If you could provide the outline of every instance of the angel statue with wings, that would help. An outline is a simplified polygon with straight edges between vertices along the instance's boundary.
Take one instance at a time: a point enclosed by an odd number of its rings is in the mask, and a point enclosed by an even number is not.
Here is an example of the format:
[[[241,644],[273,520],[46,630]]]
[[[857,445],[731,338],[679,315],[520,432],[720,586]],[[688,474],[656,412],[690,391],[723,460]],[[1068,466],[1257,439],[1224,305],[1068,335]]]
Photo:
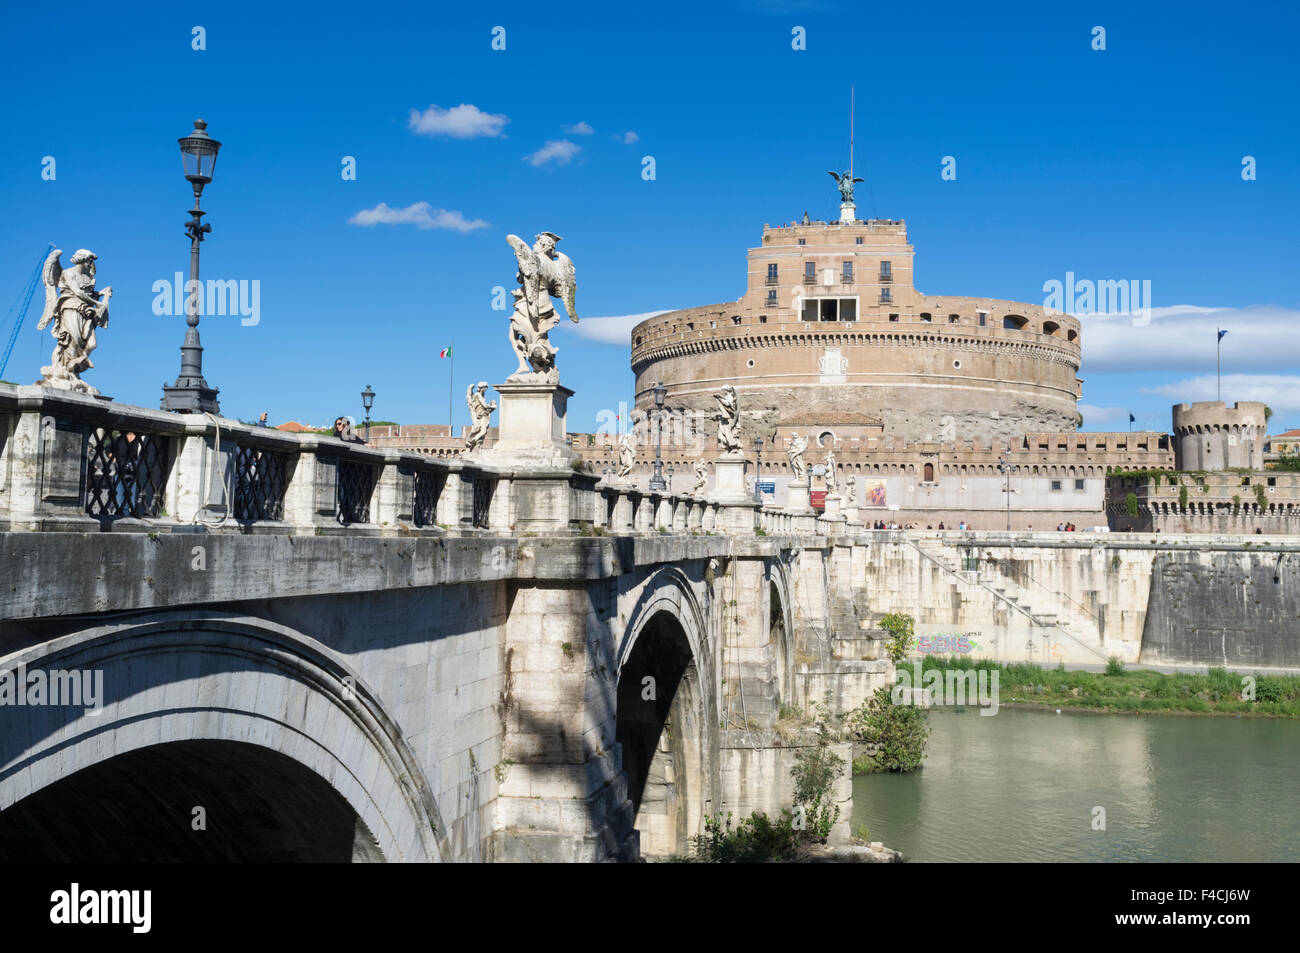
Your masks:
[[[732,385],[725,385],[713,396],[718,406],[716,417],[718,421],[718,446],[724,454],[737,454],[741,452],[740,433],[740,415],[737,393]]]
[[[808,441],[797,432],[793,432],[787,447],[787,453],[791,474],[792,483],[806,483],[807,475],[807,469],[804,455],[808,446]]]
[[[518,236],[511,234],[506,237],[515,253],[518,265],[516,279],[521,287],[512,291],[515,301],[510,320],[509,340],[519,359],[519,368],[506,382],[533,380],[539,376],[548,383],[558,383],[558,372],[555,366],[556,349],[549,341],[548,334],[560,321],[550,297],[559,298],[568,317],[576,324],[579,320],[575,304],[576,287],[575,270],[570,259],[555,249],[561,237],[548,231],[539,234],[531,248]]]
[[[51,365],[41,368],[43,384],[97,396],[99,391],[80,380],[80,373],[94,366],[89,354],[96,348],[96,328],[107,327],[112,290],[110,286],[101,292],[96,292],[96,255],[85,249],[78,250],[71,256],[69,268],[64,269],[60,263],[61,249],[53,249],[47,257],[42,274],[46,295],[45,308],[36,329],[43,330],[49,325],[56,342]]]
[[[841,173],[828,170],[828,174],[832,176],[836,181],[842,198],[842,203],[851,204],[854,202],[854,184],[865,180],[861,177],[853,177],[852,172],[848,171]]]
[[[704,495],[707,483],[708,471],[708,462],[703,459],[698,459],[694,466],[694,473],[695,481],[692,491],[693,495],[700,497]]]
[[[482,446],[489,432],[491,413],[497,409],[497,403],[485,401],[489,384],[481,380],[477,385],[472,384],[467,388],[466,399],[472,422],[471,427],[465,441],[465,452],[472,452]]]

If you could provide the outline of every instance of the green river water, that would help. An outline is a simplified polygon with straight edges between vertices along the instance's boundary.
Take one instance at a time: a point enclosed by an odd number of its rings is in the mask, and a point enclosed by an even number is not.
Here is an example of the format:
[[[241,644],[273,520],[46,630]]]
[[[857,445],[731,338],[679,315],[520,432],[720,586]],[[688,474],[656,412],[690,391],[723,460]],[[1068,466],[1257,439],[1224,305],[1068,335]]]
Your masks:
[[[1300,721],[1206,717],[1064,714],[1003,708],[994,716],[981,716],[976,707],[960,711],[936,708],[930,712],[932,731],[923,769],[908,775],[871,775],[854,778],[852,826],[868,825],[871,839],[903,852],[907,861],[934,862],[1154,861],[1300,861]],[[1093,808],[1104,807],[1106,830],[1093,830]]]

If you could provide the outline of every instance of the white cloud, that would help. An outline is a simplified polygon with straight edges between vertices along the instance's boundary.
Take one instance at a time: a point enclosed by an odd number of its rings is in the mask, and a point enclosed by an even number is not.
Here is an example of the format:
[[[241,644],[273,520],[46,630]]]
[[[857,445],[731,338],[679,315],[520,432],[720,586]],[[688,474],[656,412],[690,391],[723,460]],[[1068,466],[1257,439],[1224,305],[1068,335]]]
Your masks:
[[[567,134],[581,135],[592,135],[595,131],[591,125],[584,121],[580,121],[563,129]]]
[[[640,322],[664,313],[667,309],[645,313],[606,317],[584,318],[573,328],[579,336],[598,342],[620,345],[626,347],[630,346],[631,330]]]
[[[441,229],[465,233],[490,227],[486,221],[479,219],[467,220],[461,212],[453,210],[435,209],[427,202],[418,202],[401,209],[394,209],[381,202],[376,207],[359,211],[348,220],[348,224],[368,227],[380,224],[392,225],[411,224],[422,230]]]
[[[1119,315],[1080,315],[1082,339],[1082,373],[1169,370],[1187,372],[1214,367],[1216,355],[1216,327],[1230,331],[1221,344],[1224,370],[1287,370],[1300,366],[1300,311],[1269,305],[1221,308],[1181,305],[1152,309],[1150,324],[1135,327],[1130,317]]]
[[[1090,431],[1105,431],[1113,429],[1124,429],[1128,427],[1130,411],[1126,408],[1116,407],[1105,407],[1079,403],[1077,407],[1079,413],[1083,418],[1083,427]]]
[[[548,162],[553,161],[560,165],[568,165],[574,157],[581,151],[581,147],[569,140],[549,140],[537,151],[523,158],[533,166],[540,166]]]
[[[637,133],[633,131],[627,131],[619,136],[614,137],[619,140],[624,144],[633,144],[639,141],[639,137]]]
[[[1300,416],[1300,375],[1288,374],[1243,374],[1236,373],[1222,375],[1223,400],[1230,406],[1237,401],[1261,401],[1275,410],[1274,422],[1278,419],[1277,415],[1285,415],[1294,419]],[[1144,393],[1157,394],[1178,402],[1213,401],[1218,399],[1218,380],[1215,374],[1205,374],[1170,383],[1142,389]],[[1272,425],[1271,430],[1286,429]]]
[[[481,137],[498,137],[509,120],[506,115],[485,113],[473,104],[462,104],[448,109],[442,109],[435,105],[422,112],[415,109],[410,110],[409,127],[416,134],[432,136],[444,136],[461,139]]]

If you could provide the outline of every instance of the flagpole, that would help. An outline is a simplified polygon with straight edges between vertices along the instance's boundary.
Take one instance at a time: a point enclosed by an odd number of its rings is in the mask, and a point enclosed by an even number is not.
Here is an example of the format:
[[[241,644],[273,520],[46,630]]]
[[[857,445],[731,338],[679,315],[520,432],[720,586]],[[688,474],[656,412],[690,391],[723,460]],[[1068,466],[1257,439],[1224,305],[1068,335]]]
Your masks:
[[[454,397],[454,339],[452,339],[448,349],[448,354],[450,362],[449,369],[449,402],[448,406],[449,422],[449,437],[454,437],[454,421],[453,417]]]
[[[1216,327],[1216,374],[1218,401],[1222,402],[1221,391],[1221,344],[1222,336],[1221,329]]]

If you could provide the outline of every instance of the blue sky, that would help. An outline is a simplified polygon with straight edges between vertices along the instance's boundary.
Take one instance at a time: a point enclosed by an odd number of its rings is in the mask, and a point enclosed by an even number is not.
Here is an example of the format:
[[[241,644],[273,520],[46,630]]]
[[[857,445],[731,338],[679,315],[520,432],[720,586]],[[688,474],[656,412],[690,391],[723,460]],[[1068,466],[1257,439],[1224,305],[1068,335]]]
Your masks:
[[[114,286],[112,318],[86,379],[117,400],[154,407],[178,370],[183,318],[153,314],[153,283],[189,266],[183,226],[190,200],[175,141],[201,116],[224,148],[203,202],[214,230],[203,248],[203,277],[260,281],[260,322],[204,317],[205,372],[228,416],[327,423],[340,413],[360,414],[360,389],[374,387],[376,418],[446,422],[449,366],[436,352],[456,340],[455,421],[466,423],[462,392],[472,380],[502,381],[514,368],[502,313],[491,309],[492,288],[514,280],[506,234],[555,230],[578,268],[581,327],[564,324],[555,334],[563,383],[576,390],[569,429],[593,429],[598,411],[632,399],[627,353],[606,318],[735,299],[743,290],[745,254],[766,222],[836,215],[837,195],[824,170],[846,164],[848,87],[856,86],[859,214],[907,219],[921,291],[1043,302],[1043,282],[1065,277],[1151,280],[1156,318],[1143,328],[1123,319],[1084,320],[1085,428],[1124,429],[1131,409],[1142,428],[1167,429],[1174,399],[1214,399],[1214,325],[1224,325],[1224,398],[1265,399],[1278,410],[1272,430],[1300,426],[1300,297],[1296,277],[1300,176],[1294,5],[1122,4],[873,5],[779,2],[594,5],[167,4],[10,6],[0,16],[0,86],[7,95],[0,137],[0,307],[11,304],[48,242],[100,255],[100,283]],[[34,381],[53,345],[29,315],[4,378]],[[940,179],[943,156],[957,158],[957,180]],[[506,51],[491,50],[493,26],[506,27]],[[1242,181],[1242,157],[1255,156],[1257,180]],[[791,49],[793,27],[806,28],[807,50]],[[342,157],[356,157],[356,180],[341,178]],[[193,26],[205,27],[206,50],[192,50]],[[56,179],[41,180],[43,157],[55,157]],[[1096,25],[1106,28],[1106,50],[1090,48]],[[656,179],[640,177],[645,155],[655,157]]]

